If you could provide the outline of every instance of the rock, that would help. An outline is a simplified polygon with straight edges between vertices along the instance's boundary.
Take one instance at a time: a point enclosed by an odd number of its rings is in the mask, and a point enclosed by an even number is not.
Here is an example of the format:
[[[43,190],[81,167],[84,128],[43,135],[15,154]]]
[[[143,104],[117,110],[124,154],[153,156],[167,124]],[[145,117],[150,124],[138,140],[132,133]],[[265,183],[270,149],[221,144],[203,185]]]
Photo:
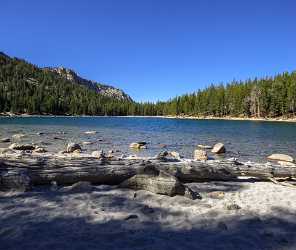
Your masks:
[[[45,134],[43,133],[45,132],[37,132],[36,134],[40,136]]]
[[[34,151],[36,153],[45,153],[48,151],[46,149],[41,147],[37,147]]]
[[[81,143],[84,145],[91,145],[95,143],[93,142],[86,141]]]
[[[134,214],[130,214],[132,215],[128,215],[124,220],[137,219],[138,219],[138,215]]]
[[[216,143],[218,144],[215,144],[211,152],[213,153],[220,154],[225,153],[226,151],[224,144],[220,143]]]
[[[197,145],[198,148],[205,149],[211,149],[214,147],[207,145],[202,145],[201,144]]]
[[[133,142],[135,143],[131,143],[129,147],[135,149],[146,149],[147,148],[146,145],[148,143],[144,142]]]
[[[11,139],[9,138],[2,138],[1,140],[0,138],[0,142],[3,143],[7,143],[11,142]]]
[[[67,146],[66,151],[67,153],[71,153],[75,151],[76,150],[81,150],[81,148],[79,144],[75,143],[69,143]]]
[[[285,154],[273,154],[267,157],[268,160],[274,160],[278,161],[289,162],[293,163],[294,161],[293,157],[290,156]]]
[[[82,151],[79,149],[77,149],[72,152],[75,154],[80,154]]]
[[[242,208],[238,205],[234,203],[234,204],[227,205],[226,209],[227,207],[227,210],[238,210]]]
[[[36,146],[29,144],[22,144],[14,143],[10,145],[9,148],[9,149],[16,150],[35,150],[36,148]]]
[[[196,149],[194,152],[194,160],[199,160],[203,161],[208,160],[207,152],[204,150]]]
[[[98,131],[88,131],[84,132],[84,133],[89,135],[94,134],[98,133],[96,132]]]
[[[92,191],[93,188],[90,182],[84,181],[80,181],[76,183],[66,189],[67,191],[74,192],[88,192]]]
[[[105,154],[104,154],[103,150],[99,150],[101,151],[93,151],[91,155],[94,157],[101,159],[101,158],[105,158]]]
[[[209,193],[208,192],[208,196],[209,198],[218,199],[223,199],[225,197],[225,193],[222,191],[214,191]]]
[[[169,155],[168,151],[162,151],[164,152],[160,152],[156,157],[158,159],[163,159]]]
[[[175,151],[171,151],[170,153],[169,151],[169,155],[178,160],[182,159],[181,158],[180,154],[179,153]]]
[[[165,144],[159,144],[159,147],[162,148],[166,148],[168,146]]]
[[[54,140],[65,140],[63,138],[57,137],[53,137]]]
[[[20,139],[26,136],[25,134],[16,134],[11,137],[14,139]]]
[[[130,188],[136,190],[144,190],[149,191],[153,193],[171,196],[180,195],[193,199],[200,198],[200,195],[181,183],[177,178],[164,171],[158,169],[152,165],[147,165],[137,170],[139,172],[134,176],[126,180],[120,184],[120,187],[125,188]]]
[[[295,163],[291,162],[282,161],[278,161],[278,164],[282,165],[280,166],[289,167],[296,167]]]

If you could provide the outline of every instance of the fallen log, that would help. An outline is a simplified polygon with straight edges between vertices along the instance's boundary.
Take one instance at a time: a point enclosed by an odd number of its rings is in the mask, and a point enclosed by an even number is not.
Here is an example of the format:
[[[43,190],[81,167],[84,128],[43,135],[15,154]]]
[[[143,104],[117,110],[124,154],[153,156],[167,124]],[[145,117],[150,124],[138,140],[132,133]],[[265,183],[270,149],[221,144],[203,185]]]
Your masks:
[[[25,154],[18,157],[0,157],[0,189],[10,188],[14,185],[12,179],[16,180],[23,180],[25,175],[30,179],[31,185],[51,184],[54,180],[59,185],[70,185],[80,181],[88,181],[94,184],[100,184],[117,185],[130,178],[136,175],[141,167],[151,165],[175,177],[182,183],[194,182],[228,180],[234,180],[241,176],[255,177],[259,180],[268,180],[271,178],[291,178],[296,177],[296,167],[284,167],[279,165],[263,164],[244,164],[233,161],[188,161],[184,160],[180,161],[168,161],[164,159],[151,158],[147,159],[133,159],[121,158],[99,159],[91,156],[85,157],[57,157],[56,155],[38,156],[34,156],[31,154]],[[17,179],[21,174],[22,178]],[[27,182],[26,186],[29,186]]]

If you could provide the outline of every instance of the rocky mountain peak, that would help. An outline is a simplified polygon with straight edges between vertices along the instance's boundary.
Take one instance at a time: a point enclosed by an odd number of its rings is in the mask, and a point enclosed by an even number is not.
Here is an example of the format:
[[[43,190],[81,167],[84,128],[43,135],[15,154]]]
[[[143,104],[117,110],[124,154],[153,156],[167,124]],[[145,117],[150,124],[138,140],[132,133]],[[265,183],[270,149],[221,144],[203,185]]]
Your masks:
[[[116,88],[115,87],[103,84],[93,81],[85,79],[79,76],[74,70],[62,67],[57,67],[55,68],[46,68],[44,69],[49,70],[58,74],[62,77],[70,81],[74,84],[77,84],[85,86],[90,89],[93,90],[99,94],[116,99],[126,101],[133,101],[131,97],[124,92],[123,90]]]

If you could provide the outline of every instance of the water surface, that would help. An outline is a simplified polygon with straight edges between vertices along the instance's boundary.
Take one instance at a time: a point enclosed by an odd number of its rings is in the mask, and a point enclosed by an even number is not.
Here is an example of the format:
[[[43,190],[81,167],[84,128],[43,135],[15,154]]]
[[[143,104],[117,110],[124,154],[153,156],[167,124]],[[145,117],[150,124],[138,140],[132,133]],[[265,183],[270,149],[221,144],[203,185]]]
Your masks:
[[[94,142],[90,145],[84,145],[83,148],[87,153],[97,149],[109,150],[114,149],[126,154],[147,155],[152,156],[163,150],[163,144],[167,145],[166,150],[172,150],[180,152],[185,157],[192,157],[192,153],[198,144],[212,145],[218,142],[222,142],[226,145],[227,153],[224,157],[237,157],[242,160],[261,161],[266,161],[266,156],[273,153],[284,153],[296,157],[296,123],[263,122],[259,121],[237,121],[215,120],[192,120],[176,119],[117,117],[15,117],[11,118],[3,117],[0,120],[0,137],[10,137],[14,134],[19,133],[25,133],[27,136],[21,140],[24,142],[31,142],[42,145],[51,151],[57,152],[63,150],[68,142]],[[128,148],[128,144],[137,141],[144,141],[148,142],[148,149],[136,152]],[[86,135],[84,131],[94,130],[98,132],[93,135]],[[7,144],[0,143],[0,147],[7,147]],[[40,131],[44,134],[39,135]]]

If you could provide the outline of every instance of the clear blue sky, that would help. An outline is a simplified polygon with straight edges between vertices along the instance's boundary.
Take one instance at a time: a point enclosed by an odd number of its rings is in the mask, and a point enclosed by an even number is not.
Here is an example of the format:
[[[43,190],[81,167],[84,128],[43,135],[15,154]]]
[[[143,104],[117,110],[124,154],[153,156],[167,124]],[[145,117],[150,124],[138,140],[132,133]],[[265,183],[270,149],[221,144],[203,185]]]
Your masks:
[[[20,57],[40,66],[65,66],[73,69],[86,78],[110,84],[123,89],[137,101],[162,100],[202,88],[212,83],[226,82],[235,79],[245,79],[249,77],[273,75],[279,72],[296,70],[296,0],[148,0],[10,0],[1,0],[0,31],[0,50],[12,56]]]

